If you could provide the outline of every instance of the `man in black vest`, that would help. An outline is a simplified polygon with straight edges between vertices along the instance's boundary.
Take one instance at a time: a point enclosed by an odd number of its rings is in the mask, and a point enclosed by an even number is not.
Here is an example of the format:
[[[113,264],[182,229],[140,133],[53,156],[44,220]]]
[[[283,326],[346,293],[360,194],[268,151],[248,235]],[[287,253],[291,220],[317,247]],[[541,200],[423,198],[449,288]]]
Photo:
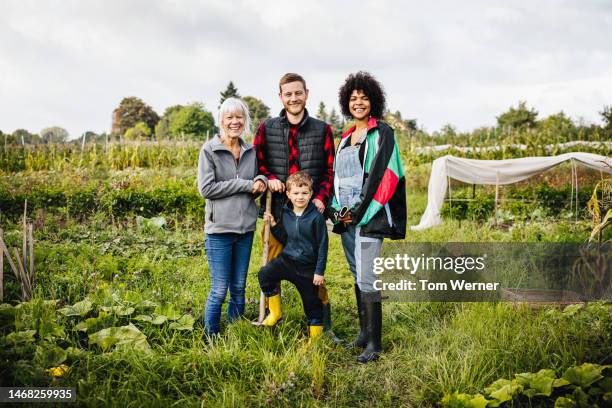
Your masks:
[[[257,154],[259,173],[268,177],[268,187],[272,192],[272,213],[276,221],[280,219],[282,208],[286,201],[285,182],[290,175],[301,170],[306,171],[313,178],[313,203],[322,214],[331,193],[333,178],[334,144],[332,128],[329,124],[309,116],[305,107],[308,96],[308,91],[305,81],[299,74],[287,73],[279,81],[279,97],[284,107],[279,116],[267,120],[260,124],[253,143]],[[320,285],[320,296],[325,306],[324,321],[325,330],[329,330],[331,326],[330,309],[325,285]],[[268,261],[274,259],[282,250],[282,245],[270,235]],[[265,208],[265,196],[262,197],[261,213]]]

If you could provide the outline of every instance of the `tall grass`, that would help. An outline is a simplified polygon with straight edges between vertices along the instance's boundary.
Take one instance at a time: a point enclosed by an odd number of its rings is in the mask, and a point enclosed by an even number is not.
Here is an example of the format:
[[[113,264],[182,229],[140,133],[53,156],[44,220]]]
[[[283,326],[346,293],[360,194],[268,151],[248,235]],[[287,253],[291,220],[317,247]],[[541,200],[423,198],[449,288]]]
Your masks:
[[[510,377],[515,373],[550,368],[560,371],[574,364],[584,362],[609,363],[612,352],[612,315],[609,308],[568,316],[553,309],[536,311],[515,308],[508,304],[383,303],[383,354],[379,363],[360,366],[355,363],[356,350],[345,350],[324,337],[309,347],[301,303],[297,293],[290,284],[283,287],[284,322],[272,329],[251,326],[249,321],[257,317],[259,289],[256,277],[262,246],[257,232],[247,283],[246,319],[223,327],[223,335],[213,342],[204,341],[201,323],[191,332],[170,331],[166,326],[142,326],[153,352],[149,354],[122,352],[102,352],[91,345],[83,355],[68,360],[71,370],[68,377],[53,380],[53,385],[76,385],[79,406],[174,406],[253,406],[435,406],[444,393],[457,389],[463,392],[477,392],[497,378]],[[38,232],[37,266],[39,281],[36,299],[58,299],[60,303],[73,303],[107,286],[120,294],[128,290],[136,291],[152,301],[171,303],[200,320],[209,286],[207,264],[202,249],[202,228],[163,230],[145,233],[129,227],[73,223],[62,227],[48,227]],[[525,226],[521,233],[493,230],[465,220],[460,226],[452,221],[428,232],[409,233],[408,241],[516,241],[541,239],[545,241],[583,239],[587,234],[579,224],[565,223]],[[332,303],[335,332],[348,340],[357,333],[357,317],[351,277],[342,253],[339,237],[332,234],[326,275]],[[67,333],[64,345],[74,344],[77,334],[71,328],[77,321],[58,316]],[[28,379],[26,374],[21,385],[46,385],[50,381],[43,376]],[[18,239],[17,234],[8,229],[7,240]]]
[[[117,170],[142,167],[156,169],[170,167],[196,167],[201,142],[161,141],[159,142],[136,142],[110,143],[106,145],[93,143],[87,144],[83,150],[79,144],[48,144],[17,146],[9,146],[5,149],[0,151],[0,170],[7,172],[52,170],[59,171],[77,168],[101,168]]]
[[[63,171],[78,168],[122,170],[128,168],[147,168],[160,169],[172,167],[196,167],[197,163],[201,142],[189,141],[161,141],[157,142],[114,142],[106,144],[89,143],[82,146],[78,144],[43,144],[19,146],[12,145],[0,150],[0,170],[6,172],[33,171]],[[412,135],[398,132],[397,137],[402,157],[406,164],[413,165],[428,163],[437,158],[447,154],[470,158],[491,160],[535,156],[549,156],[574,151],[581,151],[607,155],[611,153],[610,148],[603,145],[599,147],[581,145],[570,147],[560,146],[563,140],[557,140],[544,133],[512,133],[505,140],[496,139],[497,134],[481,139],[470,138],[462,146],[484,148],[480,151],[464,152],[454,148],[438,152],[417,152],[416,147],[430,146],[442,143],[434,138],[428,139],[419,139]],[[514,144],[523,144],[528,147],[524,150],[510,146]],[[559,146],[550,150],[544,147],[551,144]],[[500,148],[495,150],[484,149],[491,146]]]

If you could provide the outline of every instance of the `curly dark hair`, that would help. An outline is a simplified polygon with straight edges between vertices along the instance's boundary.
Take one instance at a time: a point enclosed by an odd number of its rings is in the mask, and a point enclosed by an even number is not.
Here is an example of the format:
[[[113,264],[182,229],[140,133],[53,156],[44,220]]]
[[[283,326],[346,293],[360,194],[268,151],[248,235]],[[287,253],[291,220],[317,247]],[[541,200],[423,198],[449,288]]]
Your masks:
[[[386,108],[386,98],[384,90],[382,86],[369,72],[360,71],[349,75],[339,90],[338,94],[339,98],[339,102],[342,113],[345,117],[350,119],[352,116],[349,109],[349,103],[351,95],[354,90],[362,91],[369,98],[371,105],[371,110],[370,115],[377,119],[381,119]]]

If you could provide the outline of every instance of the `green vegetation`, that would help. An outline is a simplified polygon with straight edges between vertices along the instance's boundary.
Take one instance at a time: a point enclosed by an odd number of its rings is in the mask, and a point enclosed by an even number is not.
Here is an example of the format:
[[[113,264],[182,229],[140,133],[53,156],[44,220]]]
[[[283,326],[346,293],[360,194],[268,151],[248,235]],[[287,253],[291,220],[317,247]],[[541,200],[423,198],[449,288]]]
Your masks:
[[[94,216],[85,223],[54,218],[36,232],[36,293],[31,303],[15,303],[19,289],[9,280],[4,294],[13,306],[1,306],[2,385],[76,385],[80,403],[91,407],[110,400],[115,407],[133,404],[163,406],[179,400],[182,405],[260,406],[270,402],[273,406],[298,405],[316,406],[397,405],[434,405],[450,392],[478,393],[499,377],[509,378],[515,373],[551,368],[558,373],[585,362],[608,364],[612,351],[612,311],[608,305],[595,304],[584,309],[567,311],[517,309],[509,304],[384,304],[384,356],[379,363],[361,367],[354,364],[355,354],[325,339],[308,348],[299,297],[289,284],[282,289],[287,320],[274,331],[252,326],[247,320],[225,327],[223,336],[211,345],[204,342],[201,316],[208,287],[207,266],[202,251],[201,224],[172,220],[172,226],[144,228],[119,222],[114,227],[107,224],[105,217]],[[355,334],[357,316],[352,293],[352,279],[343,260],[338,236],[332,236],[330,259],[342,260],[328,263],[328,284],[333,303],[336,333],[348,339]],[[411,234],[410,240],[523,241],[521,233],[492,230],[465,221],[460,229],[455,221],[427,233]],[[544,223],[524,227],[529,240],[582,240],[588,233],[588,224]],[[259,292],[256,277],[262,244],[256,239],[247,286],[247,319],[256,318]],[[20,242],[19,225],[6,229],[6,238],[13,246]],[[49,371],[64,364],[67,368],[65,376],[53,376]]]
[[[258,313],[259,288],[256,275],[260,265],[262,245],[257,231],[248,275],[246,319],[223,327],[223,335],[210,343],[203,338],[202,315],[210,282],[203,246],[203,202],[196,189],[196,163],[201,142],[161,141],[79,145],[56,143],[0,148],[0,222],[8,247],[21,247],[21,216],[26,198],[34,230],[35,288],[31,302],[20,302],[20,288],[5,264],[4,304],[0,305],[0,386],[75,386],[79,406],[341,406],[481,406],[498,402],[503,406],[541,406],[607,403],[612,351],[612,307],[605,303],[534,310],[505,303],[383,303],[383,355],[378,363],[359,367],[355,362],[357,351],[344,349],[325,337],[308,346],[300,298],[290,284],[283,288],[284,323],[271,330],[250,325]],[[609,197],[604,195],[600,174],[579,173],[579,211],[577,221],[570,211],[569,173],[563,169],[521,185],[503,187],[498,217],[512,220],[512,228],[492,228],[486,223],[494,209],[494,190],[479,187],[472,201],[472,187],[453,185],[453,202],[445,208],[446,224],[424,231],[408,232],[406,242],[583,242],[590,237],[595,219],[602,223]],[[327,276],[336,334],[349,340],[358,332],[352,281],[337,234],[331,234]],[[417,223],[427,203],[426,189],[432,155],[417,154],[408,146],[410,138],[400,139],[408,177],[408,225]],[[592,219],[584,210],[598,181],[599,216]],[[601,240],[610,239],[610,228],[602,232]]]
[[[469,408],[511,406],[515,404],[543,407],[551,406],[558,407],[586,407],[603,406],[612,402],[612,365],[601,366],[596,364],[585,363],[581,365],[568,368],[560,378],[556,377],[554,369],[542,369],[535,373],[526,373],[516,374],[514,380],[499,379],[484,389],[487,397],[480,394],[473,395],[455,392],[451,394],[446,394],[442,401],[442,406],[452,408]]]

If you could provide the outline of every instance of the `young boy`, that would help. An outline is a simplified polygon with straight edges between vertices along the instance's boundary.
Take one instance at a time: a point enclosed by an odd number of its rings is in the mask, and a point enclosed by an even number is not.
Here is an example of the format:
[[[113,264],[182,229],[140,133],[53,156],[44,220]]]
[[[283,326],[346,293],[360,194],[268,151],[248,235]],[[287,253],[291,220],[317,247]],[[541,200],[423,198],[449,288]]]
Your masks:
[[[313,180],[305,171],[300,171],[289,176],[286,182],[287,195],[290,202],[283,209],[278,224],[270,213],[263,216],[271,222],[271,233],[284,246],[280,255],[260,270],[259,275],[260,288],[268,299],[270,313],[262,323],[266,326],[274,326],[282,317],[280,296],[278,292],[277,283],[283,280],[289,281],[295,285],[301,297],[305,313],[308,320],[310,339],[323,334],[323,304],[318,295],[319,285],[323,284],[328,250],[328,235],[324,217],[311,202],[313,191]]]

